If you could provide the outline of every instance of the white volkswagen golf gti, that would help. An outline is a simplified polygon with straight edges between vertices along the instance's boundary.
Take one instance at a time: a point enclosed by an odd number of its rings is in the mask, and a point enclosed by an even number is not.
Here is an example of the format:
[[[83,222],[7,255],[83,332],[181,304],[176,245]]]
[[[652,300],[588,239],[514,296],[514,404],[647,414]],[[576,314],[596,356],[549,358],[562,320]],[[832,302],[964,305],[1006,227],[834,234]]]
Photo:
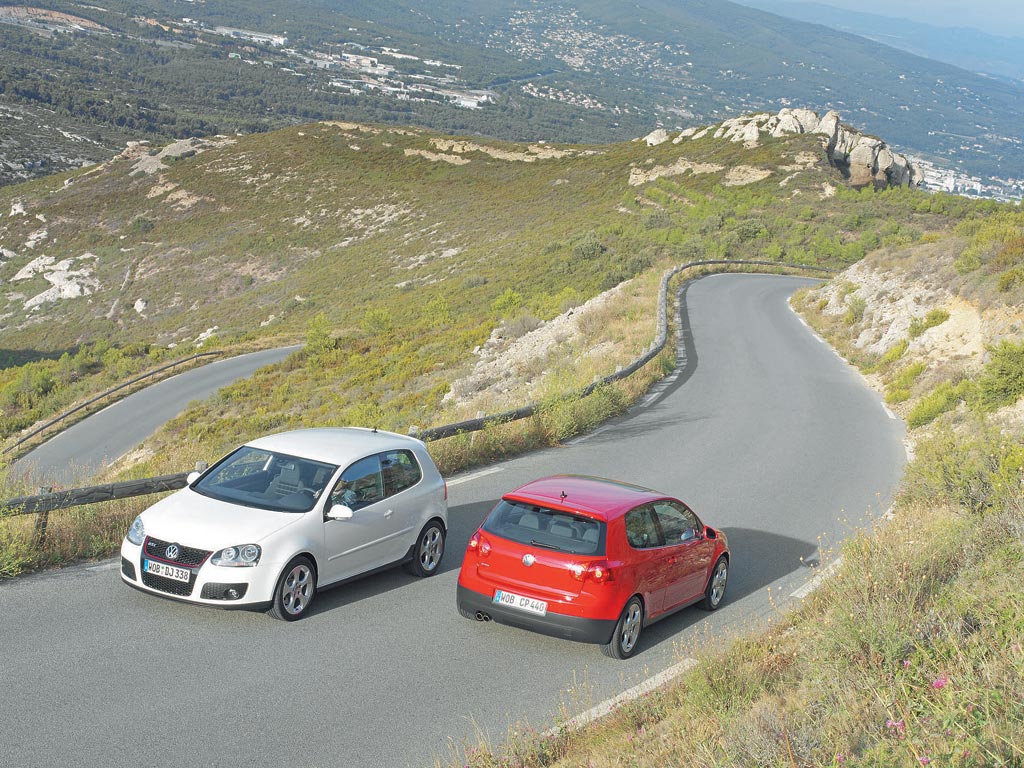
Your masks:
[[[447,487],[421,441],[399,434],[359,428],[317,428],[292,431],[259,438],[235,450],[206,471],[189,475],[187,486],[148,508],[134,520],[121,547],[121,578],[132,587],[166,597],[219,607],[269,608],[271,615],[291,622],[307,614],[318,590],[402,563],[417,577],[436,574],[443,556],[447,523]]]

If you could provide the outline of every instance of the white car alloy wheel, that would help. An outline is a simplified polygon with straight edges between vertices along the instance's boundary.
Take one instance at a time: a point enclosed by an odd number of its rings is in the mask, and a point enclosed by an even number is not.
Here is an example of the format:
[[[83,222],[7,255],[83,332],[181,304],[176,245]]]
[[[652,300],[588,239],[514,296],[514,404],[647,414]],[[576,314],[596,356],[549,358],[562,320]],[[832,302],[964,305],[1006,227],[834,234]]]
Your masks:
[[[305,615],[315,596],[315,576],[311,562],[306,557],[299,557],[292,561],[282,574],[275,592],[271,612],[275,617],[288,621],[296,620]]]
[[[412,561],[407,565],[407,569],[411,574],[422,577],[430,576],[437,572],[444,553],[445,539],[445,532],[441,522],[432,519],[424,528],[418,537]]]

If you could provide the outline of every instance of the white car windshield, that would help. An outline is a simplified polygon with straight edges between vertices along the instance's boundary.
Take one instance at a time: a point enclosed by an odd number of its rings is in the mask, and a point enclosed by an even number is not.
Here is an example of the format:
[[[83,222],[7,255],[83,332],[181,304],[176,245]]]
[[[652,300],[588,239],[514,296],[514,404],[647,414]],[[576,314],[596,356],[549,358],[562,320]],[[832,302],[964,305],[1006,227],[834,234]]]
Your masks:
[[[336,465],[251,447],[243,446],[219,462],[193,484],[192,489],[201,494],[218,500],[255,508],[285,512],[306,512],[312,509],[338,468]]]

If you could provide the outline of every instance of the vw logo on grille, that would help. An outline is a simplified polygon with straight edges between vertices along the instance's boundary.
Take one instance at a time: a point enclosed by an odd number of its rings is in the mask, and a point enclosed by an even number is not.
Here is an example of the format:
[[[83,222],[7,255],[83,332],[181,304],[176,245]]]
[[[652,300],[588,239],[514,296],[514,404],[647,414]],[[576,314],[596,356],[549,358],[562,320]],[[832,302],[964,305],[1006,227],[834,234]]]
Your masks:
[[[529,567],[533,565],[535,561],[534,555],[528,553],[528,554],[524,555],[522,559],[524,566]]]
[[[174,544],[167,545],[165,552],[165,557],[170,560],[175,560],[179,557],[180,553],[180,549],[178,545]]]

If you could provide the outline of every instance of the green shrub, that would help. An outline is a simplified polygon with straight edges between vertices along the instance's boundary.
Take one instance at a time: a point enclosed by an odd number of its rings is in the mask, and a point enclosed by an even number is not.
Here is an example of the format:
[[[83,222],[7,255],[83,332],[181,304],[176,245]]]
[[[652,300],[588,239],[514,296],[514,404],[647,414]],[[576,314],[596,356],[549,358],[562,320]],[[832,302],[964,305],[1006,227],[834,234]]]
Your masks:
[[[980,268],[982,263],[980,253],[977,248],[969,247],[962,252],[954,261],[954,266],[957,272],[962,275],[968,274]]]
[[[509,317],[517,315],[521,310],[523,302],[523,298],[521,294],[511,288],[507,288],[503,293],[493,301],[490,309],[500,317]]]
[[[386,335],[392,331],[394,327],[394,320],[390,310],[384,307],[375,307],[366,312],[361,323],[362,329],[368,334],[372,336]]]
[[[867,304],[865,298],[858,296],[852,296],[848,303],[848,308],[844,318],[846,325],[851,326],[859,322],[863,319]]]
[[[330,327],[325,314],[321,312],[314,316],[307,325],[305,350],[309,356],[316,357],[329,353],[335,348],[335,343],[330,333]]]
[[[941,414],[953,409],[961,399],[961,387],[955,387],[951,382],[942,382],[934,390],[923,397],[917,402],[907,417],[907,423],[910,428],[916,428],[930,423]]]
[[[595,232],[589,232],[574,245],[573,250],[573,255],[576,259],[589,260],[596,258],[603,254],[607,249],[601,242],[598,236]]]
[[[1019,344],[1009,341],[1002,341],[998,346],[988,347],[990,358],[978,381],[978,406],[985,411],[993,411],[1003,406],[1015,403],[1024,393],[1024,344]]]
[[[997,281],[998,290],[1001,292],[1007,292],[1018,285],[1024,283],[1024,270],[1020,267],[1015,267],[1000,274]]]
[[[909,346],[909,339],[902,339],[887,350],[882,356],[879,361],[879,365],[884,365],[892,363],[900,359],[906,352]]]
[[[970,434],[960,435],[949,429],[942,430],[935,436],[918,444],[915,451],[915,460],[907,468],[902,495],[933,504],[951,500],[962,508],[974,513],[982,513],[994,506],[1005,506],[1019,503],[1022,489],[1021,479],[1024,468],[1024,446],[1007,437],[997,428],[977,422]]]
[[[913,318],[910,324],[909,331],[910,338],[918,338],[928,329],[939,325],[948,320],[950,315],[945,309],[931,309],[924,318]]]
[[[887,403],[894,404],[909,399],[911,387],[916,379],[926,368],[926,364],[919,362],[910,365],[901,370],[899,374],[890,382],[886,389],[885,398]]]

